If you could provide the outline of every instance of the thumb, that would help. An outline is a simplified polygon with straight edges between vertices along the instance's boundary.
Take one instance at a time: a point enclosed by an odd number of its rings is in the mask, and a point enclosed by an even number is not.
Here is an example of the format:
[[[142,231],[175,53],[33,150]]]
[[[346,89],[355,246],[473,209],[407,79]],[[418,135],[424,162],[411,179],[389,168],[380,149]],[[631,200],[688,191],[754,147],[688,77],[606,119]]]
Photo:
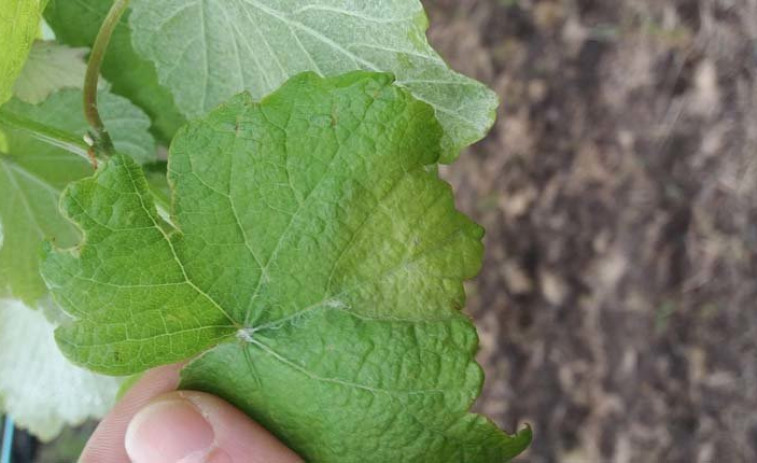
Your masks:
[[[125,447],[130,459],[135,463],[296,463],[303,461],[259,425],[228,403],[214,396],[200,392],[184,391],[174,391],[156,398],[138,412],[128,425],[125,440]]]

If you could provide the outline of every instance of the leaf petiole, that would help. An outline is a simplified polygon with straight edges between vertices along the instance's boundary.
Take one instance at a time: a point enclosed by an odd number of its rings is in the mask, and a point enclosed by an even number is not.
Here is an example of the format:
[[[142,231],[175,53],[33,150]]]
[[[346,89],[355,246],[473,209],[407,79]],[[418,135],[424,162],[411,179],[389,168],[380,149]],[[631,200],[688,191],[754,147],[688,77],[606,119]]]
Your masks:
[[[15,130],[23,131],[38,140],[56,147],[60,148],[84,158],[90,160],[88,153],[90,147],[84,140],[64,131],[38,122],[20,115],[12,113],[4,109],[0,108],[0,126]]]
[[[0,127],[23,132],[42,142],[62,149],[68,152],[79,156],[88,162],[92,162],[91,153],[92,145],[86,142],[84,138],[80,138],[68,132],[38,122],[31,119],[14,113],[0,107]],[[162,220],[171,227],[175,228],[170,215],[168,202],[161,199],[158,194],[153,193],[157,210]]]
[[[83,92],[84,114],[87,121],[92,128],[93,146],[87,155],[90,160],[96,168],[95,154],[101,154],[108,156],[115,154],[113,142],[100,116],[97,103],[98,84],[100,69],[112,35],[128,5],[130,0],[116,0],[104,20],[96,38],[89,58],[86,72]]]

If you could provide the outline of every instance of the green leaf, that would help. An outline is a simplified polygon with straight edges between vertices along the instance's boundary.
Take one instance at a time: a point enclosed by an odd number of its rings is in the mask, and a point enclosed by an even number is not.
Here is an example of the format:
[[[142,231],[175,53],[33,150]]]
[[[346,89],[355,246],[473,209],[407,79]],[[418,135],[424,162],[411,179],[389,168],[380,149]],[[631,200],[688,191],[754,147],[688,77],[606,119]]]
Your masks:
[[[180,231],[168,235],[161,227],[142,170],[126,157],[114,157],[91,178],[73,184],[61,200],[66,213],[86,231],[86,241],[73,250],[48,252],[42,271],[56,298],[77,321],[56,331],[59,347],[73,362],[107,374],[130,374],[206,352],[184,371],[184,387],[209,391],[231,400],[312,462],[502,462],[528,446],[530,430],[509,437],[484,417],[467,413],[482,386],[483,374],[473,358],[478,345],[474,326],[459,310],[464,304],[463,280],[472,277],[481,266],[483,230],[455,209],[450,187],[430,168],[438,160],[441,130],[429,105],[415,100],[384,74],[357,72],[327,80],[310,73],[296,77],[257,105],[247,93],[235,97],[204,119],[192,122],[176,135],[169,158],[169,180],[174,190],[174,220]]]
[[[134,0],[130,23],[134,33],[132,38],[137,51],[155,63],[160,82],[172,90],[176,104],[183,114],[191,118],[201,116],[241,90],[249,90],[256,99],[265,96],[290,77],[304,71],[312,71],[331,76],[358,69],[393,72],[398,84],[409,89],[414,96],[432,105],[445,131],[443,162],[455,160],[461,148],[482,138],[494,122],[497,96],[482,84],[452,71],[429,45],[425,36],[428,23],[420,1],[375,0],[363,2],[336,2],[331,0],[241,0],[218,2],[199,0]]]
[[[60,352],[55,343],[53,334],[54,326],[40,310],[34,310],[15,300],[0,299],[0,397],[1,409],[13,416],[17,424],[43,440],[47,441],[57,436],[65,425],[77,425],[90,418],[101,418],[113,404],[120,381],[114,378],[97,375],[70,364]],[[60,309],[49,303],[44,308],[54,316]]]
[[[144,165],[143,168],[149,186],[154,198],[155,202],[167,210],[170,210],[171,196],[171,191],[167,181],[167,163],[164,161],[158,161],[156,162]]]
[[[112,92],[128,98],[143,109],[153,121],[153,131],[164,142],[170,141],[176,131],[185,121],[176,109],[170,92],[159,85],[155,69],[152,63],[136,54],[131,43],[131,35],[127,23],[129,13],[127,12],[114,32],[100,72],[112,85]],[[114,0],[53,0],[45,12],[45,18],[55,33],[58,40],[73,47],[91,47],[103,21]]]
[[[39,31],[40,17],[41,13],[44,8],[46,1],[32,0],[0,0],[0,37],[2,41],[0,48],[0,105],[11,97],[13,85],[26,60],[33,42]]]
[[[21,100],[33,104],[39,104],[56,91],[67,88],[82,88],[86,71],[86,65],[84,58],[88,50],[84,48],[72,48],[52,42],[37,41],[32,48],[25,66],[14,87],[14,95]],[[100,86],[105,89],[105,84]]]
[[[31,304],[46,293],[45,286],[39,275],[37,256],[43,239],[54,237],[63,245],[76,243],[78,237],[74,227],[59,215],[57,205],[59,189],[29,170],[13,162],[6,156],[0,156],[0,219],[3,223],[4,235],[4,245],[0,251],[0,296],[16,296]]]
[[[8,154],[0,154],[0,220],[3,224],[5,245],[0,250],[0,297],[16,297],[31,305],[48,292],[39,274],[38,257],[44,239],[54,238],[60,246],[72,245],[78,241],[78,234],[72,225],[58,213],[58,199],[61,191],[70,182],[91,175],[92,169],[88,162],[59,148],[53,147],[24,134],[8,131]],[[155,160],[155,143],[147,130],[150,123],[146,115],[123,98],[102,91],[99,98],[102,116],[114,139],[117,150],[130,155],[142,162]],[[14,99],[3,106],[3,110],[30,118],[38,122],[72,133],[83,135],[88,127],[81,112],[82,94],[80,90],[64,90],[56,93],[39,105],[33,105]]]

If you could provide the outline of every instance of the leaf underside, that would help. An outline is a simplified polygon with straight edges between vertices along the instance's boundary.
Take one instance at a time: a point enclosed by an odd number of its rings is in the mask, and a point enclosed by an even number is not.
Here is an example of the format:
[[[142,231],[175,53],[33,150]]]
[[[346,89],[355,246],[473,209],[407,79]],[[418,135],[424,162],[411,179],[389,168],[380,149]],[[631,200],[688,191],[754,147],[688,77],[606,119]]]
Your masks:
[[[35,310],[17,301],[0,299],[0,396],[0,408],[14,417],[16,425],[27,430],[43,441],[47,441],[57,436],[65,425],[77,425],[88,419],[101,417],[112,407],[120,380],[95,374],[73,365],[61,354],[54,341],[53,334],[54,325],[47,319],[43,311],[60,311],[47,301],[42,308]]]
[[[434,107],[438,119],[444,129],[442,162],[452,162],[462,148],[482,138],[492,125],[498,100],[496,95],[483,84],[452,71],[428,43],[425,34],[428,22],[420,0],[374,0],[367,2],[324,0],[234,0],[221,2],[202,0],[134,0],[130,21],[136,51],[155,63],[160,82],[172,91],[177,107],[189,118],[203,115],[239,91],[249,90],[256,99],[265,96],[294,75],[308,70],[330,77],[354,70],[393,72],[397,78],[397,84],[406,88],[417,98],[427,102]]]
[[[127,157],[115,156],[93,178],[74,183],[61,199],[64,210],[84,231],[87,239],[74,250],[48,252],[42,272],[55,297],[77,321],[59,328],[56,334],[61,350],[76,363],[108,374],[130,374],[200,354],[183,372],[183,387],[213,392],[238,405],[310,461],[502,462],[521,452],[530,442],[530,429],[510,437],[485,418],[467,412],[479,392],[484,375],[473,359],[478,342],[472,322],[459,311],[464,304],[463,281],[478,272],[482,260],[482,229],[456,210],[450,188],[430,167],[439,159],[442,131],[430,106],[413,98],[386,74],[356,72],[327,80],[310,73],[297,76],[257,105],[248,94],[240,94],[205,117],[180,130],[171,147],[168,176],[173,189],[173,221],[180,231],[167,235],[155,210],[141,169]]]
[[[69,88],[82,88],[86,72],[86,64],[84,58],[89,50],[85,48],[72,48],[52,42],[36,41],[33,46],[23,69],[15,83],[13,93],[15,97],[27,103],[36,104],[41,103],[52,94],[62,89]],[[100,90],[104,89],[108,86],[100,81]]]
[[[126,27],[124,18],[116,31],[103,67],[103,75],[111,81],[115,92],[130,98],[150,114],[164,140],[170,139],[181,118],[176,111],[190,118],[200,117],[240,91],[247,90],[257,99],[269,94],[290,77],[306,70],[332,76],[355,70],[388,71],[397,75],[397,83],[433,106],[444,130],[441,162],[452,162],[462,148],[482,138],[494,122],[498,96],[479,82],[452,71],[428,43],[425,33],[428,23],[420,1],[373,0],[369,2],[347,2],[328,0],[246,0],[220,1],[192,0],[134,0],[128,16],[131,31]],[[60,39],[71,46],[92,46],[99,25],[112,4],[112,0],[54,0],[44,15]]]

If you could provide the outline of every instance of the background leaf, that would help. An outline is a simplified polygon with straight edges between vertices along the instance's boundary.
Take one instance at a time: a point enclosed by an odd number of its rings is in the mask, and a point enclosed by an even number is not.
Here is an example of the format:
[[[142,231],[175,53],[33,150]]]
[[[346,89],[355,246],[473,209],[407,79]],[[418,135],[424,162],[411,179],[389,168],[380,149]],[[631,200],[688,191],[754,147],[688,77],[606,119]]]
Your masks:
[[[13,90],[14,96],[23,101],[34,104],[38,104],[42,102],[53,93],[64,88],[82,88],[86,71],[86,63],[84,58],[88,51],[86,48],[72,48],[52,42],[36,41],[33,46],[23,70],[16,82]],[[100,80],[100,88],[103,89],[107,87],[104,82]]]
[[[482,138],[494,121],[497,96],[482,84],[452,71],[429,45],[425,36],[428,23],[420,1],[375,0],[367,2],[347,2],[339,0],[240,0],[217,2],[198,0],[134,0],[130,20],[135,48],[142,55],[155,63],[160,82],[171,89],[180,112],[190,118],[201,116],[241,90],[249,90],[256,99],[267,95],[290,77],[304,71],[314,71],[329,77],[357,69],[392,72],[397,76],[397,84],[406,87],[416,97],[432,105],[445,132],[443,162],[452,161],[462,148]]]
[[[34,310],[24,305],[19,301],[0,299],[0,400],[0,408],[13,416],[18,426],[27,429],[42,440],[49,440],[57,436],[64,426],[81,424],[85,419],[102,417],[112,406],[120,381],[116,378],[101,376],[72,365],[60,352],[54,341],[53,332],[55,325],[47,319],[41,310]],[[42,307],[54,317],[61,310],[49,302]]]
[[[49,252],[42,270],[56,298],[76,320],[55,332],[62,351],[78,364],[109,374],[129,374],[209,350],[185,370],[184,386],[213,392],[237,404],[311,462],[354,461],[503,462],[523,450],[530,442],[530,430],[510,437],[484,417],[468,413],[484,378],[473,358],[479,341],[471,321],[459,311],[465,301],[462,281],[475,275],[482,262],[481,228],[455,209],[450,187],[429,167],[438,160],[442,131],[430,106],[411,97],[385,74],[357,72],[326,80],[309,73],[294,78],[257,105],[244,93],[181,130],[172,144],[168,165],[178,231],[168,236],[161,227],[142,170],[126,157],[115,157],[92,178],[72,184],[62,202],[68,215],[86,231],[87,240],[75,250]]]
[[[40,17],[46,1],[32,0],[0,0],[0,37],[2,37],[2,45],[0,45],[0,105],[10,98],[13,85],[23,66],[33,42],[39,31]]]
[[[153,64],[137,55],[132,47],[131,36],[127,23],[129,12],[127,11],[112,36],[101,70],[102,75],[111,83],[113,92],[129,99],[144,110],[151,118],[155,135],[166,144],[170,141],[178,127],[184,123],[184,119],[175,108],[170,92],[159,85]],[[112,0],[52,0],[45,12],[45,18],[55,33],[57,40],[74,47],[91,47],[106,15],[113,3]]]

